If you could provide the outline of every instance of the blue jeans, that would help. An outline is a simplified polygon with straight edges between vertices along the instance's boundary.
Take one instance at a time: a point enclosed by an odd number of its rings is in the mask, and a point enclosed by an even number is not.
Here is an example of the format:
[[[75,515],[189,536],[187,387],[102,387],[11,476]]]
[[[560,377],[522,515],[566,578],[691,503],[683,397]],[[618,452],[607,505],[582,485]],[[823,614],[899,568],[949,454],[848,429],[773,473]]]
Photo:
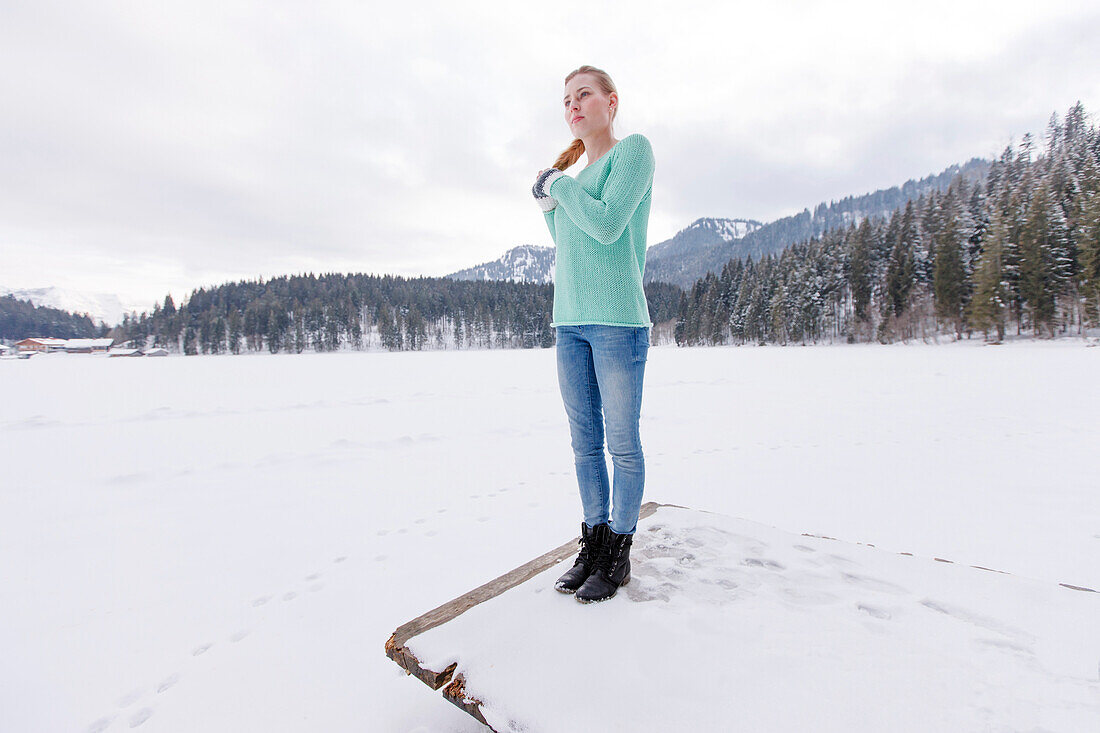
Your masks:
[[[645,467],[639,432],[639,423],[644,371],[649,347],[649,327],[592,325],[556,326],[556,352],[559,383],[568,419],[585,524],[591,527],[609,521],[612,531],[621,534],[633,534],[636,529],[644,489]],[[605,419],[607,443],[614,467],[613,489],[614,507],[609,513],[610,494],[607,468],[604,451]]]

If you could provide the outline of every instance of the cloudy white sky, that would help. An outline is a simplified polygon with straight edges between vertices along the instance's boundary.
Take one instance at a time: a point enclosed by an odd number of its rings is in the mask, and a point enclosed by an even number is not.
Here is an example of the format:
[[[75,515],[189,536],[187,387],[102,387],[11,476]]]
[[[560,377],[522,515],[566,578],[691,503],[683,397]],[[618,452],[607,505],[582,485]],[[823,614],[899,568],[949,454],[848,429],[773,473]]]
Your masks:
[[[547,2],[543,3],[373,2],[10,0],[0,3],[0,286],[27,288],[48,285],[116,295],[146,309],[170,291],[178,303],[195,287],[256,276],[343,271],[439,276],[490,259],[519,244],[552,244],[529,188],[534,178],[571,140],[561,104],[564,75],[587,63],[611,72],[621,95],[616,137],[640,131],[651,140],[657,163],[649,237],[656,244],[702,215],[772,220],[823,202],[902,183],[976,156],[992,157],[1028,131],[1041,136],[1052,111],[1061,115],[1079,99],[1096,122],[1100,107],[1100,9],[1094,1],[884,3],[880,2],[654,3]]]

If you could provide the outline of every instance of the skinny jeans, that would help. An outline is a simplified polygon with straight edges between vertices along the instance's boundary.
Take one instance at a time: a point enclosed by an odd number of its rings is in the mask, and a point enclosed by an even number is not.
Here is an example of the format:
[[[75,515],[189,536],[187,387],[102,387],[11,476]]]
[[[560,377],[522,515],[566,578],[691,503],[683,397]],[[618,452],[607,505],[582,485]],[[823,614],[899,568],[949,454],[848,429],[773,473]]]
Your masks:
[[[591,528],[606,521],[617,534],[633,534],[636,530],[644,488],[645,470],[639,427],[644,371],[650,344],[649,326],[586,325],[556,326],[556,355],[559,384],[569,424],[576,471],[585,523]],[[613,482],[609,482],[604,450],[605,434],[614,469]]]

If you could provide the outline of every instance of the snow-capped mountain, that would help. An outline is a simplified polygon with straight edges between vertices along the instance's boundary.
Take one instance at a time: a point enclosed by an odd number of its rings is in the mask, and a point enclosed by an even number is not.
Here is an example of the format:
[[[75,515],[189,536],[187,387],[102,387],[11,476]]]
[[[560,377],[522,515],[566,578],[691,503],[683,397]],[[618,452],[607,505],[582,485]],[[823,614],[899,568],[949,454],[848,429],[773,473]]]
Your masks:
[[[45,306],[60,309],[76,314],[87,313],[97,325],[101,320],[111,327],[121,322],[124,313],[140,309],[133,306],[125,306],[117,295],[108,293],[88,293],[52,286],[37,288],[16,288],[0,287],[0,295],[11,295],[20,300],[27,300],[39,307]]]
[[[701,269],[696,261],[699,252],[709,252],[718,247],[725,247],[762,228],[764,224],[756,220],[704,217],[696,220],[667,240],[647,248],[645,282],[656,280],[671,282],[694,280],[694,273]],[[651,270],[655,263],[664,264],[664,270],[658,278]]]
[[[681,234],[697,230],[715,234],[724,241],[729,242],[743,237],[762,226],[761,222],[754,220],[705,217],[697,220],[681,231]]]
[[[464,280],[495,280],[546,284],[553,282],[553,277],[556,253],[554,248],[528,245],[520,245],[509,250],[499,259],[459,271],[446,276],[451,279]]]
[[[669,239],[649,247],[647,251],[647,263],[651,258],[677,256],[704,246],[709,246],[718,243],[728,243],[738,240],[762,227],[763,223],[755,220],[705,217],[696,220]]]

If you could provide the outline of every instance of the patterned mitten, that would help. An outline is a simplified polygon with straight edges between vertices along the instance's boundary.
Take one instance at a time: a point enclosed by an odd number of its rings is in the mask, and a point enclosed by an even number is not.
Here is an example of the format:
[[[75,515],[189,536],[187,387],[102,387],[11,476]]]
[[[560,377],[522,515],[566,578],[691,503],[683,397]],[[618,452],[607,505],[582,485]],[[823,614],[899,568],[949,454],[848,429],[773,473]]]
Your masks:
[[[558,201],[547,193],[552,182],[558,177],[564,175],[563,172],[555,168],[541,170],[532,189],[533,196],[543,212],[547,212],[553,210],[557,205]]]

